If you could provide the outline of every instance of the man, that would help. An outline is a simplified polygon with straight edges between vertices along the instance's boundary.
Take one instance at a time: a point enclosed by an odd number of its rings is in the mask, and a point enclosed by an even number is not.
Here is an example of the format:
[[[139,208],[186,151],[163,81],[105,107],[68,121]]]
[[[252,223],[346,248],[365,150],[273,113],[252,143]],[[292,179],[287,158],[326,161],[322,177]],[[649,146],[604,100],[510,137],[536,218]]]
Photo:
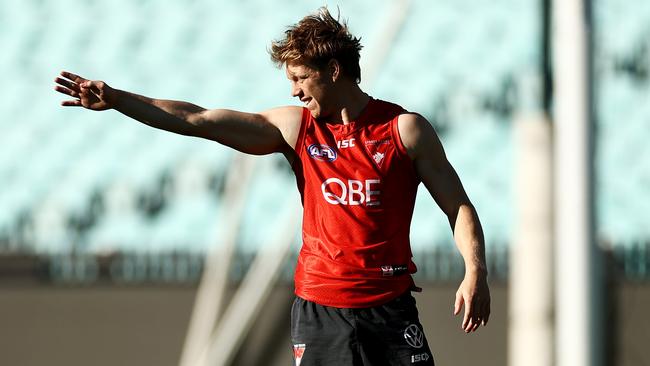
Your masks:
[[[487,323],[491,311],[482,231],[477,214],[445,154],[435,131],[425,118],[391,103],[373,99],[359,88],[360,74],[359,63],[360,41],[349,33],[347,28],[322,7],[318,13],[306,17],[285,32],[285,38],[272,44],[271,57],[280,67],[285,66],[293,95],[305,105],[281,107],[258,113],[249,113],[220,109],[209,110],[186,102],[154,99],[111,88],[105,82],[88,80],[66,71],[56,78],[56,90],[75,99],[62,101],[63,106],[79,106],[96,111],[113,109],[150,126],[181,134],[206,138],[250,154],[283,153],[295,172],[304,207],[303,240],[295,275],[296,298],[292,307],[291,335],[297,365],[433,365],[433,357],[423,333],[411,291],[418,290],[411,276],[416,269],[411,259],[409,230],[418,183],[422,182],[448,218],[458,247],[464,259],[466,272],[456,295],[454,315],[465,309],[461,329],[471,333]]]

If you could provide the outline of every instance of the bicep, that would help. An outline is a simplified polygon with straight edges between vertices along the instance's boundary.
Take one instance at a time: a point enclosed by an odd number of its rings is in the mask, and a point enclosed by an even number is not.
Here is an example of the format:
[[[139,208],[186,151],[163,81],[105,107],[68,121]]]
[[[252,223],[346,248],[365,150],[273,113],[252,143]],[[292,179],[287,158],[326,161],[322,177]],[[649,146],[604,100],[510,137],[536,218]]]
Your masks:
[[[196,126],[197,136],[213,140],[242,152],[257,155],[279,152],[285,152],[289,146],[286,140],[282,128],[284,126],[282,120],[292,116],[291,112],[281,108],[260,113],[249,113],[224,109],[205,110],[194,117],[192,123]]]
[[[455,216],[461,206],[465,204],[471,204],[455,170],[448,160],[441,142],[432,126],[424,117],[414,114],[410,114],[400,118],[399,131],[403,142],[410,156],[413,160],[417,173],[425,186],[441,209],[450,217]]]

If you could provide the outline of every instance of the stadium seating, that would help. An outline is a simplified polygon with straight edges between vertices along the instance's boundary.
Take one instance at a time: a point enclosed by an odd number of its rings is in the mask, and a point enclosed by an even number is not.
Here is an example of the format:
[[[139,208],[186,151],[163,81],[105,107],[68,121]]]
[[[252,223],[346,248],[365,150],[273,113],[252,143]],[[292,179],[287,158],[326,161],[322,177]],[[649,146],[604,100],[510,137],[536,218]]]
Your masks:
[[[647,162],[650,155],[650,147],[647,143],[648,125],[650,118],[650,29],[650,3],[640,0],[627,2],[607,1],[595,1],[594,15],[596,34],[594,67],[597,74],[595,100],[596,126],[596,186],[597,226],[599,238],[611,245],[632,245],[642,242],[647,242],[650,237],[650,228],[647,224],[647,214],[650,202],[650,167]]]
[[[0,182],[0,249],[7,252],[68,253],[203,251],[219,242],[221,202],[218,185],[228,173],[233,151],[214,143],[158,131],[132,121],[114,111],[99,113],[57,107],[62,97],[52,90],[52,78],[62,69],[105,80],[113,86],[156,97],[187,100],[206,107],[221,107],[253,111],[293,103],[283,71],[275,68],[266,51],[272,39],[280,38],[285,27],[322,4],[316,1],[168,2],[141,1],[83,2],[45,0],[41,1],[1,1],[0,24],[0,66],[6,71],[0,95]],[[517,107],[519,82],[539,67],[540,16],[537,2],[530,0],[507,0],[482,4],[467,0],[444,2],[412,0],[403,23],[368,90],[375,97],[393,101],[425,115],[437,128],[449,156],[481,214],[489,247],[509,242],[512,234],[512,118]],[[634,0],[632,7],[613,0],[595,0],[595,20],[597,220],[599,238],[615,244],[650,239],[650,229],[645,219],[650,208],[650,148],[646,143],[650,114],[648,69],[650,62],[650,7],[645,0]],[[248,251],[267,242],[266,235],[277,223],[270,219],[296,197],[294,179],[276,157],[260,159],[250,189],[240,244]],[[413,221],[412,238],[414,251],[452,245],[449,224],[421,186]],[[379,31],[391,16],[392,1],[372,2],[346,1],[339,9],[365,45],[377,44]],[[373,57],[372,46],[362,51],[362,57]]]

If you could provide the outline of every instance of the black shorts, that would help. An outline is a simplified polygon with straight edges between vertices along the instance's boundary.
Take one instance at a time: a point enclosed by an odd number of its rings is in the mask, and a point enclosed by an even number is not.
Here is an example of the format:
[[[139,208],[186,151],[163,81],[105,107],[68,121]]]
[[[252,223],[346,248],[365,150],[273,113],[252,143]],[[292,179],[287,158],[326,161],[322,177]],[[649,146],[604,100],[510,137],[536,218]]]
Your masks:
[[[415,300],[411,294],[408,292],[383,305],[369,308],[354,309],[323,306],[297,297],[293,303],[291,313],[291,335],[295,366],[386,366],[390,365],[433,366],[434,360],[419,320]]]

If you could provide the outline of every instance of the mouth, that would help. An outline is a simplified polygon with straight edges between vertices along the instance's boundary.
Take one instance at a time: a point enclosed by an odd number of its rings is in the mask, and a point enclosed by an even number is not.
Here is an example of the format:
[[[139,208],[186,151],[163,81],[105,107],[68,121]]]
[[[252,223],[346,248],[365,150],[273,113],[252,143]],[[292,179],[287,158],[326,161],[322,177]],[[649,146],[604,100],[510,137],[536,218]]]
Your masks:
[[[312,99],[313,98],[305,98],[301,99],[301,102],[303,102],[305,107],[307,107]]]

